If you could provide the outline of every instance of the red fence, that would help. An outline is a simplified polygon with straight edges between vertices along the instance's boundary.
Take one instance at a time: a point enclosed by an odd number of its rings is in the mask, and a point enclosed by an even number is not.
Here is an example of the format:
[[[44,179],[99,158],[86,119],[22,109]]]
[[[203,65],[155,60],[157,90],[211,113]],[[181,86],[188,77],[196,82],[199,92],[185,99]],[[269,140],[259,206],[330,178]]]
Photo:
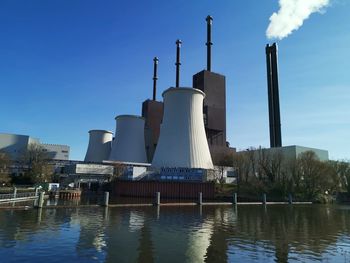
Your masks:
[[[198,198],[198,193],[202,191],[203,198],[210,199],[214,198],[215,188],[214,183],[210,182],[203,183],[187,182],[165,182],[143,181],[116,181],[112,186],[112,194],[117,196],[140,197],[154,197],[156,192],[161,192],[161,197],[183,199]]]

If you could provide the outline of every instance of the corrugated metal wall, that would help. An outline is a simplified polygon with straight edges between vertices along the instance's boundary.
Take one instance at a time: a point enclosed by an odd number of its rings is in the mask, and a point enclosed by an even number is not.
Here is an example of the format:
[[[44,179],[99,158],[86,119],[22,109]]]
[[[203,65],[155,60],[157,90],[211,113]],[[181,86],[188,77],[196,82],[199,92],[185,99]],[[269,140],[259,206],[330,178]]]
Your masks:
[[[203,193],[203,198],[208,199],[214,198],[215,188],[215,184],[211,182],[202,183],[188,182],[145,182],[139,181],[135,182],[131,181],[116,181],[112,186],[112,194],[117,196],[140,197],[154,197],[156,192],[160,192],[162,198],[172,198],[183,199],[198,198],[199,191]]]

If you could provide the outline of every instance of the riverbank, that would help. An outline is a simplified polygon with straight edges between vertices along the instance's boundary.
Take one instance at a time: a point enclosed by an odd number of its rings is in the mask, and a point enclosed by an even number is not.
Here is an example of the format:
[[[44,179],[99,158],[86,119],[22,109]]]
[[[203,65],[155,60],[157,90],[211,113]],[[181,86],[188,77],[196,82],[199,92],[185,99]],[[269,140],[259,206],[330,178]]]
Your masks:
[[[204,202],[201,204],[194,202],[170,202],[168,203],[161,203],[158,205],[154,203],[140,203],[118,204],[109,204],[106,206],[100,204],[96,204],[68,205],[70,204],[64,205],[46,205],[41,208],[44,209],[49,209],[72,208],[83,208],[104,207],[108,207],[112,208],[119,207],[147,207],[158,206],[162,207],[171,206],[180,206],[178,207],[185,206],[234,206],[258,205],[262,206],[267,205],[267,206],[271,205],[311,205],[313,202],[295,202],[292,204],[287,203],[289,202],[266,202],[266,204],[259,202],[239,202],[235,204],[231,202]],[[34,206],[24,205],[17,205],[15,206],[9,205],[5,206],[0,206],[0,210],[21,210],[34,209]]]

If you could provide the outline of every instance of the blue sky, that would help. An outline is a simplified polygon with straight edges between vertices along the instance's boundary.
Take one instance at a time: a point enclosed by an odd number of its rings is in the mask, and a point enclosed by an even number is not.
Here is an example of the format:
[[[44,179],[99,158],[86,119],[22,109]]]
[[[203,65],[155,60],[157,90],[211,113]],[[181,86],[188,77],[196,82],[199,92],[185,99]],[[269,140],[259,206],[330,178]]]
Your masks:
[[[141,114],[141,102],[152,96],[153,56],[159,56],[158,100],[162,91],[175,84],[175,42],[178,37],[183,41],[181,57],[181,86],[192,86],[192,76],[206,67],[206,30],[205,17],[209,14],[213,16],[213,55],[212,70],[226,76],[227,94],[227,133],[230,144],[238,149],[245,149],[251,146],[269,147],[268,113],[265,56],[265,45],[274,41],[267,39],[265,34],[271,14],[279,9],[278,0],[176,1],[99,1],[85,0],[35,1],[1,0],[0,5],[0,90],[0,132],[25,134],[40,138],[42,142],[71,145],[71,159],[83,159],[88,145],[88,130],[93,129],[115,130],[114,116],[121,114]],[[327,149],[333,159],[350,159],[350,17],[350,2],[345,0],[333,0],[323,14],[315,13],[305,20],[303,26],[283,40],[277,42],[279,46],[279,70],[282,135],[284,145],[298,145]]]

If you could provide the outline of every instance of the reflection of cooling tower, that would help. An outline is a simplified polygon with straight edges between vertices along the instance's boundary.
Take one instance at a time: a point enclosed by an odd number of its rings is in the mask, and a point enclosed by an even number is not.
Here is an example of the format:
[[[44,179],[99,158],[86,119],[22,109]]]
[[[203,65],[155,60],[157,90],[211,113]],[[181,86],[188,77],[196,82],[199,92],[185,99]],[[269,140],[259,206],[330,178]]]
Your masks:
[[[104,160],[108,160],[110,153],[111,149],[112,135],[113,137],[112,132],[104,130],[90,130],[89,133],[89,142],[87,152],[84,161],[87,162],[101,162]]]
[[[153,160],[152,166],[160,168],[161,167],[203,168],[212,170],[213,166],[204,127],[203,114],[203,101],[205,94],[199,90],[191,88],[171,88],[163,92],[164,104],[164,110],[163,121],[161,126],[160,135],[158,143]]]
[[[145,122],[144,118],[139,116],[129,115],[121,115],[116,117],[116,135],[114,140],[112,144],[112,148],[109,160],[128,162],[143,163],[147,163],[147,160],[145,148],[144,130]]]

